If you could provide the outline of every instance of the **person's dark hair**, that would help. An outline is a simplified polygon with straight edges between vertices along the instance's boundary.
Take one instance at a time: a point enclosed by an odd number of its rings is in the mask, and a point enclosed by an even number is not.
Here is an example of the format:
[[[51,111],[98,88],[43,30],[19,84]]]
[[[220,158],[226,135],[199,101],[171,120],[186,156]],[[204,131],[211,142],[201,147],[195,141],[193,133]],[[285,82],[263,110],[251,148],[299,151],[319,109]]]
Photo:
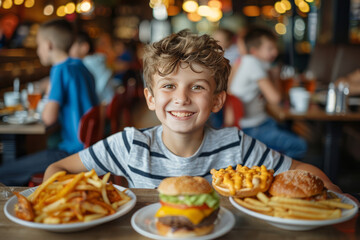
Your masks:
[[[181,62],[187,63],[192,70],[196,72],[193,67],[192,64],[196,63],[201,65],[210,71],[216,83],[216,88],[215,93],[227,90],[227,84],[230,71],[230,65],[228,60],[224,56],[224,51],[213,38],[206,34],[200,36],[190,33],[189,30],[184,30],[170,35],[162,40],[146,46],[145,48],[143,60],[144,72],[144,77],[146,82],[146,86],[152,94],[152,81],[155,74],[162,76],[168,75],[174,72]]]
[[[89,46],[89,50],[88,54],[93,54],[95,51],[94,45],[92,40],[89,35],[85,32],[84,31],[80,31],[78,32],[77,32],[76,36],[75,41],[81,44],[82,43],[87,43]]]
[[[260,47],[262,43],[262,39],[265,38],[271,41],[276,42],[277,40],[277,38],[275,34],[270,30],[266,28],[262,27],[253,27],[249,28],[244,38],[245,44],[248,52],[251,48],[258,48]]]
[[[74,35],[73,28],[72,24],[65,20],[61,19],[56,19],[44,23],[40,25],[39,32],[42,36],[52,42],[53,44],[56,48],[65,52],[68,52],[72,45],[74,40]]]
[[[227,40],[227,44],[232,42],[234,38],[235,34],[231,30],[224,28],[218,28],[220,29],[215,30],[214,34],[215,33],[217,32],[223,34],[223,37],[224,35],[226,42]]]

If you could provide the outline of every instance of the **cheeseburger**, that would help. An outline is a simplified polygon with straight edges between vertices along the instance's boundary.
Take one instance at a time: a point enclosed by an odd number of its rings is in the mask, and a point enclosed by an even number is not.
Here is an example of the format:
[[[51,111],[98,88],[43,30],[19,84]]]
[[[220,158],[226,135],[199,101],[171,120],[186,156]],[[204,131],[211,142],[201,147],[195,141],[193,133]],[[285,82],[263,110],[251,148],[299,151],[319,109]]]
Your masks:
[[[172,177],[164,179],[160,184],[158,188],[161,206],[155,215],[157,220],[156,225],[158,231],[160,235],[171,237],[190,237],[204,235],[212,231],[214,227],[214,223],[217,218],[217,215],[219,211],[219,197],[205,178],[200,177],[182,176],[180,177]]]
[[[274,179],[274,181],[269,189],[269,193],[274,196],[286,197],[291,198],[300,198],[308,200],[324,200],[327,196],[327,192],[323,182],[320,178],[314,175],[309,172],[302,170],[291,170],[278,174]]]

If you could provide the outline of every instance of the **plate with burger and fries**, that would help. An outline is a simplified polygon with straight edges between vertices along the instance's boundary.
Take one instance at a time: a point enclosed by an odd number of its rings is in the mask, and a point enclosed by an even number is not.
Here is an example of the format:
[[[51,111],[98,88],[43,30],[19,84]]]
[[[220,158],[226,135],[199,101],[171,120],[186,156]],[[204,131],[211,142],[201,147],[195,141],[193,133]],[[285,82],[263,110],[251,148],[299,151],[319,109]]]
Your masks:
[[[106,174],[101,178],[98,177],[94,170],[77,174],[67,174],[63,171],[56,173],[37,187],[31,188],[21,192],[14,192],[15,196],[11,197],[6,203],[4,207],[4,213],[11,221],[27,227],[57,232],[72,232],[82,230],[111,221],[124,215],[130,211],[136,204],[136,195],[128,189],[108,182],[111,173]]]
[[[249,168],[245,166],[238,165],[234,170],[230,165],[227,169],[212,170],[212,184],[215,190],[220,194],[224,196],[228,196],[231,203],[234,207],[244,213],[256,218],[261,219],[276,227],[289,230],[308,230],[323,226],[344,222],[352,218],[357,214],[358,210],[357,204],[352,200],[344,195],[327,190],[324,186],[323,181],[319,178],[306,171],[300,170],[290,170],[273,176],[274,171],[263,166],[260,167],[256,166]]]

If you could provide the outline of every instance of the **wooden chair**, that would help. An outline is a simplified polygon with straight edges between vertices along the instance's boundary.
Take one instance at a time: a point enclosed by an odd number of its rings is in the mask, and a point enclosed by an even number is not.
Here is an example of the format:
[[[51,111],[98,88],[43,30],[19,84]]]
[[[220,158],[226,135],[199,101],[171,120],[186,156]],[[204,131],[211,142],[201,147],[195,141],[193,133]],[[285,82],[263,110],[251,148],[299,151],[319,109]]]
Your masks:
[[[242,103],[240,99],[233,95],[227,93],[227,97],[224,106],[224,127],[228,127],[235,126],[240,129],[241,129],[240,125],[239,124],[240,119],[244,116],[244,108]]]
[[[79,136],[80,140],[84,143],[84,147],[86,148],[90,146],[104,138],[105,118],[105,107],[107,107],[103,104],[100,104],[100,105],[92,107],[87,113],[83,115],[80,121],[79,130]]]

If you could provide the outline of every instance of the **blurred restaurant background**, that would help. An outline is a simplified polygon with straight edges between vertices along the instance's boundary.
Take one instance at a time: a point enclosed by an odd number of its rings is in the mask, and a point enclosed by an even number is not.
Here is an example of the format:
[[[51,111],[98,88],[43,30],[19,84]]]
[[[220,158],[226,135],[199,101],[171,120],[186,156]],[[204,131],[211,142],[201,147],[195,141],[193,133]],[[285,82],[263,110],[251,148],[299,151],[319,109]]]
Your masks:
[[[0,99],[3,99],[3,93],[14,90],[14,80],[18,78],[20,91],[27,88],[28,84],[48,76],[50,68],[42,66],[36,54],[36,34],[40,24],[53,18],[63,18],[73,23],[76,29],[87,32],[94,42],[96,51],[106,54],[109,66],[113,66],[116,56],[126,51],[131,55],[127,68],[137,73],[141,73],[141,60],[142,48],[145,44],[157,41],[170,34],[185,29],[201,34],[211,34],[219,28],[229,29],[233,34],[233,43],[247,26],[255,24],[265,26],[273,30],[278,36],[279,55],[274,64],[291,69],[292,85],[301,85],[306,77],[313,81],[313,99],[320,107],[325,108],[329,83],[360,68],[360,0],[75,0],[0,0]],[[347,107],[347,112],[354,113],[348,120],[342,120],[342,113],[329,124],[328,120],[313,118],[293,118],[277,119],[307,140],[309,147],[308,154],[303,160],[324,169],[326,150],[325,145],[333,138],[331,148],[337,148],[338,160],[335,165],[337,175],[332,179],[345,191],[360,192],[360,187],[355,183],[360,181],[360,118],[357,114],[360,96],[353,96]],[[117,82],[116,91],[131,91],[127,88],[135,85],[135,90],[126,96],[134,101],[128,101],[130,116],[125,124],[139,127],[149,127],[158,123],[153,113],[148,112],[142,96],[142,84],[141,74]],[[0,151],[2,164],[10,160],[4,157],[9,150],[16,157],[43,149],[49,144],[50,133],[45,135],[0,133],[1,138]],[[123,44],[119,51],[115,48],[117,41]],[[341,128],[340,132],[332,133],[330,128]],[[16,146],[12,146],[15,137]],[[5,107],[2,100],[1,107]]]

